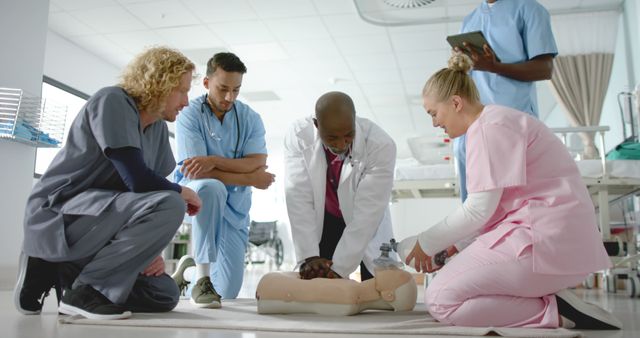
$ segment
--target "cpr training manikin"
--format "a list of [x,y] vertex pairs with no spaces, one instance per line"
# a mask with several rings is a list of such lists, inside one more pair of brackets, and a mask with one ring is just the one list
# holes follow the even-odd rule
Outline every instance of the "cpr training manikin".
[[401,269],[402,263],[390,259],[388,254],[391,247],[385,243],[381,247],[381,256],[375,260],[375,278],[360,282],[348,279],[336,279],[318,278],[307,280],[300,279],[298,272],[272,272],[263,276],[258,285],[256,293],[258,313],[263,314],[313,313],[323,315],[345,316],[357,314],[366,310],[412,311],[415,306],[417,297],[417,286],[411,274]]

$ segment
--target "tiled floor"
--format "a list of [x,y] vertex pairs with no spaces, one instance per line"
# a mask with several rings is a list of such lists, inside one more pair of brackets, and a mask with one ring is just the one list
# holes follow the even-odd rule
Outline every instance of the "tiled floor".
[[[94,338],[125,337],[148,338],[203,338],[207,337],[228,338],[257,338],[298,337],[305,338],[316,337],[331,338],[342,336],[334,334],[316,334],[249,332],[213,330],[152,328],[124,328],[74,325],[61,325],[57,323],[57,312],[53,295],[47,299],[43,313],[37,316],[25,316],[20,314],[14,309],[12,292],[7,285],[1,285],[5,287],[0,292],[0,337],[8,337],[43,338],[54,337],[77,338],[90,337]],[[619,319],[624,323],[625,329],[621,331],[583,331],[585,337],[635,338],[640,337],[640,298],[631,299],[622,295],[604,294],[600,291],[592,290],[581,293],[585,299],[597,303],[614,312]],[[250,266],[245,275],[245,282],[240,297],[245,298],[250,298],[254,296],[256,286],[265,269],[260,266]],[[357,337],[384,337],[373,335],[359,336]]]

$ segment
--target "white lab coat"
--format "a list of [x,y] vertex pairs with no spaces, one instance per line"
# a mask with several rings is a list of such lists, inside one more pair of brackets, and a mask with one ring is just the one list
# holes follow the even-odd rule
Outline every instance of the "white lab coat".
[[[389,207],[390,198],[393,182],[396,153],[396,147],[392,138],[378,126],[369,120],[362,118],[356,118],[356,132],[350,156],[346,159],[342,168],[338,190],[338,199],[346,226],[334,252],[332,269],[346,279],[363,260],[369,272],[374,273],[373,260],[380,255],[380,244],[389,241],[393,236]],[[321,140],[313,123],[312,117],[308,117],[295,122],[285,137],[285,189],[287,206],[297,260],[301,261],[308,257],[318,256],[324,218],[327,163]]]

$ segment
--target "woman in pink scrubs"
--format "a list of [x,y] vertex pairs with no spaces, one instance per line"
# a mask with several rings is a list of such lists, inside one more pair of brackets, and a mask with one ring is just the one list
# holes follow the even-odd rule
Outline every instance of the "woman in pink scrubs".
[[423,91],[424,108],[432,118],[434,126],[442,128],[452,138],[466,134],[467,184],[469,195],[463,205],[443,220],[418,235],[413,249],[405,261],[418,271],[431,272],[440,268],[431,259],[439,252],[456,253],[462,241],[474,240],[440,270],[426,291],[425,301],[432,316],[443,323],[464,326],[529,327],[553,328],[560,327],[590,329],[619,329],[622,325],[610,313],[596,306],[583,302],[566,288],[580,284],[592,272],[608,268],[610,263],[597,228],[594,207],[574,161],[563,144],[543,123],[520,111],[497,105],[481,105],[476,87],[468,74],[472,63],[465,55],[453,55],[448,67],[439,71],[428,80]]

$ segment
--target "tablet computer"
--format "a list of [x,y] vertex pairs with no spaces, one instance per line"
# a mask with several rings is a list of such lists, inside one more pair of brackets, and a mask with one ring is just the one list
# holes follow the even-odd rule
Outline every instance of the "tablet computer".
[[[464,47],[463,42],[467,42],[471,48],[474,48],[477,52],[482,53],[483,49],[483,45],[486,44],[491,47],[485,38],[481,31],[474,31],[472,32],[464,33],[460,34],[447,36],[446,40],[453,48],[457,47],[464,51]],[[499,63],[500,61],[499,57],[496,54],[496,59]]]

